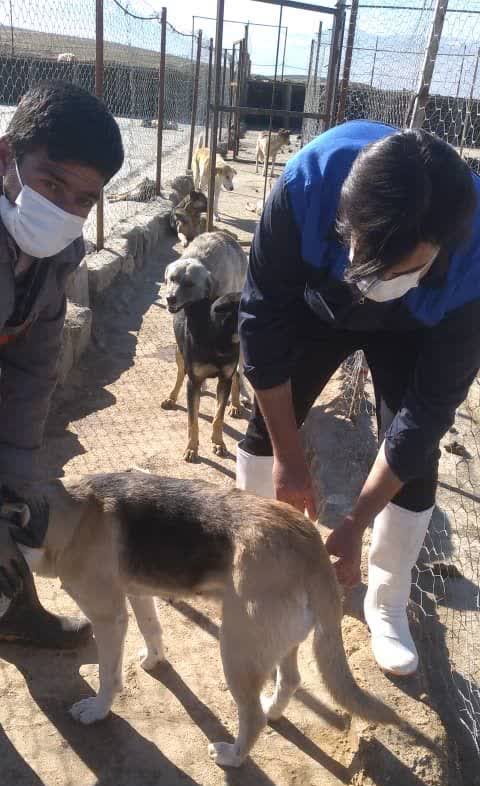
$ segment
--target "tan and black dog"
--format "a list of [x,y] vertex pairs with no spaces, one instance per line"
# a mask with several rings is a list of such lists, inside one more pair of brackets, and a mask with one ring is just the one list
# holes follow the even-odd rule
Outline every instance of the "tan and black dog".
[[[345,655],[341,631],[342,608],[334,572],[320,536],[314,525],[291,506],[196,480],[175,479],[131,471],[60,480],[46,489],[51,510],[44,548],[37,551],[32,569],[41,575],[59,578],[63,587],[91,620],[98,648],[100,683],[98,695],[75,703],[70,712],[80,723],[89,724],[107,717],[116,694],[122,689],[122,655],[128,620],[126,601],[128,597],[146,644],[141,663],[147,671],[165,658],[162,638],[154,597],[181,598],[201,594],[218,596],[222,606],[221,653],[225,677],[238,709],[239,732],[233,744],[219,741],[208,746],[211,758],[221,766],[238,766],[243,762],[268,720],[281,717],[300,682],[297,661],[298,647],[313,628],[313,654],[332,698],[350,712],[373,722],[401,724],[398,715],[381,701],[363,691],[354,680]],[[278,673],[273,695],[262,695],[264,685],[275,666]]]
[[202,192],[193,190],[180,201],[178,205],[172,207],[169,218],[169,224],[170,228],[178,237],[185,248],[193,239],[206,230],[206,220],[204,214],[207,209],[207,198]]

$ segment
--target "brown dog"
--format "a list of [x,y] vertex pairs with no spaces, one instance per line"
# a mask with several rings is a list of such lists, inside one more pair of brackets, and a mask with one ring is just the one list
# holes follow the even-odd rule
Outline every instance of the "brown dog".
[[[201,136],[194,154],[192,164],[195,189],[206,192],[208,190],[211,159],[210,150],[203,145],[203,136]],[[237,173],[235,169],[228,164],[218,155],[216,157],[214,202],[213,211],[215,220],[218,220],[218,208],[219,196],[222,186],[228,191],[234,191],[233,179]]]
[[[272,166],[271,175],[273,178],[273,174],[276,158],[282,147],[289,144],[290,140],[290,132],[285,129],[281,129],[277,132],[271,132],[270,146],[268,156],[272,161]],[[259,162],[263,162],[263,177],[265,175],[267,164],[266,158],[267,158],[268,139],[269,133],[265,131],[259,133],[257,140],[256,149],[256,173],[258,173],[258,168]]]

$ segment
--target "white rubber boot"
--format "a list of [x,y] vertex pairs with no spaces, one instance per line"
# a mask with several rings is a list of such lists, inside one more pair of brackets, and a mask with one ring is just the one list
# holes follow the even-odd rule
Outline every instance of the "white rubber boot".
[[275,499],[274,489],[272,476],[273,464],[273,456],[256,456],[245,451],[237,444],[236,479],[236,487],[249,492],[266,498]]
[[370,629],[372,649],[375,659],[382,670],[400,676],[407,676],[414,673],[418,666],[418,654],[409,627],[406,611],[411,589],[411,571],[416,561],[424,539],[432,513],[433,507],[421,512],[411,512],[390,502],[375,519],[369,556],[368,577],[368,588],[364,603],[365,618]]

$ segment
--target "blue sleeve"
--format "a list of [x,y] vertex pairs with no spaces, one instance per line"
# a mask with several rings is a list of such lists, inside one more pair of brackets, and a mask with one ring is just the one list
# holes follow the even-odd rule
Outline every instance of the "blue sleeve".
[[480,302],[476,300],[451,313],[436,326],[425,332],[414,375],[406,394],[401,408],[396,415],[386,435],[385,446],[387,462],[399,479],[405,482],[421,476],[436,450],[440,440],[454,421],[456,408],[464,401],[480,367]]
[[240,335],[246,375],[254,389],[267,389],[282,384],[290,378],[295,344],[295,326],[298,313],[306,309],[303,297],[306,280],[306,267],[301,256],[301,238],[292,213],[283,175],[277,182],[267,201],[252,242],[248,271],[240,306]]

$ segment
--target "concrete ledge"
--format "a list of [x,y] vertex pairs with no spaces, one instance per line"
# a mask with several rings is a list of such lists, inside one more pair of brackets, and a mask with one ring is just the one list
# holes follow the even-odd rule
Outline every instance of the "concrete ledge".
[[59,383],[64,384],[69,372],[78,361],[90,342],[91,337],[93,312],[96,304],[105,296],[120,274],[128,277],[134,284],[143,280],[142,273],[146,265],[156,258],[161,240],[167,231],[167,223],[172,205],[168,200],[158,198],[146,205],[133,216],[118,223],[101,251],[87,254],[76,271],[72,275],[67,284],[67,294],[68,302],[62,349],[59,361]]
[[72,303],[68,303],[62,342],[62,347],[59,360],[58,375],[60,384],[64,384],[71,369],[78,361],[90,342],[92,323],[92,312],[90,308],[76,305]]

